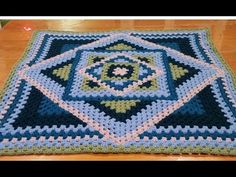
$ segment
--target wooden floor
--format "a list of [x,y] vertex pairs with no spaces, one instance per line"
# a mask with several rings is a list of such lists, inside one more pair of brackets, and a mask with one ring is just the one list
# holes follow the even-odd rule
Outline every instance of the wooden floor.
[[[45,29],[63,31],[91,31],[114,30],[153,30],[186,29],[196,28],[195,29],[209,28],[211,31],[213,41],[216,47],[221,54],[234,71],[236,71],[236,21],[212,20],[170,20],[103,20],[99,21],[95,20],[47,20],[49,21],[41,20],[12,20],[0,30],[0,87],[2,87],[12,67],[21,56],[31,36],[33,30]],[[236,160],[236,157],[201,155],[180,155],[146,154],[78,154],[74,155],[38,155],[16,156],[1,156],[0,160]]]

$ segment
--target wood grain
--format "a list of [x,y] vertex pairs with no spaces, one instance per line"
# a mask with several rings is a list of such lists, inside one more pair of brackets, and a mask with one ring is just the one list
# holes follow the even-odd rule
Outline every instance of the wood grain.
[[[232,20],[158,20],[12,20],[0,30],[0,88],[2,87],[13,66],[21,56],[32,34],[33,30],[46,30],[69,31],[83,32],[109,30],[160,30],[183,29],[193,29],[191,28],[199,29],[206,28],[210,29],[212,35],[212,39],[217,49],[233,70],[235,73],[236,69],[236,21]],[[207,155],[175,155],[153,154],[74,154],[70,155],[34,155],[12,156],[1,156],[0,160],[236,160],[236,157]]]

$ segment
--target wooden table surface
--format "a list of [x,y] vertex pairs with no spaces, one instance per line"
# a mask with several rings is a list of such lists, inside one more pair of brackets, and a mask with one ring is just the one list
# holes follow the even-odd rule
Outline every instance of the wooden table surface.
[[[190,29],[194,28],[196,29],[209,28],[211,31],[213,41],[216,47],[235,73],[236,70],[236,21],[230,20],[229,21],[223,20],[12,20],[0,30],[0,88],[2,87],[12,67],[21,56],[31,36],[33,30],[45,29],[61,31],[75,31],[79,32],[84,31],[120,30],[153,30],[186,29]],[[35,155],[13,156],[1,156],[0,160],[236,160],[236,157],[205,155],[175,155],[153,154],[75,154],[71,155]]]

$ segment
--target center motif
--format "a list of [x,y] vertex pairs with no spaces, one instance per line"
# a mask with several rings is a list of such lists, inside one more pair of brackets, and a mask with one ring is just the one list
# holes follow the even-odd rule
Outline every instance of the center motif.
[[[156,67],[138,59],[131,55],[127,54],[127,52],[115,52],[110,54],[100,61],[79,70],[79,74],[81,74],[102,87],[108,89],[112,93],[120,96],[125,94],[129,92],[139,86],[157,77],[163,72]],[[92,56],[88,52],[88,56]]]
[[123,76],[127,74],[128,70],[126,68],[122,68],[118,67],[114,69],[112,73],[117,76],[118,75]]

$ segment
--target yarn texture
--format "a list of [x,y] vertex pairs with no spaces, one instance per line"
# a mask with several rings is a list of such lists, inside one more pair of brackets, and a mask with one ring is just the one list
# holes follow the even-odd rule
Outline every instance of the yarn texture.
[[77,153],[162,153],[171,154],[194,153],[230,155],[236,155],[236,101],[235,78],[233,72],[217,52],[210,39],[208,30],[202,29],[200,30],[145,31],[116,31],[81,33],[48,31],[36,31],[25,53],[22,58],[13,69],[0,95],[0,155],[33,154],[54,154]]

